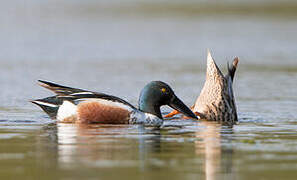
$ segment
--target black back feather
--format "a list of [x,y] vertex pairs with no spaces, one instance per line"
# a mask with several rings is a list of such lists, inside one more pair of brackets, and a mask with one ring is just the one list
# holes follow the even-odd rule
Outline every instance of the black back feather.
[[38,99],[31,102],[37,105],[43,109],[51,118],[56,118],[57,113],[60,105],[62,105],[65,100],[69,101],[75,104],[80,100],[93,98],[96,99],[100,99],[121,103],[130,107],[133,109],[137,109],[135,107],[126,101],[122,99],[115,96],[109,95],[103,93],[99,93],[85,90],[81,89],[64,86],[50,82],[39,80],[41,86],[50,90],[57,94],[56,96],[53,96],[42,99]]
[[56,119],[57,113],[60,105],[62,105],[63,101],[62,99],[58,98],[58,96],[53,96],[42,99],[39,99],[31,101],[32,103],[37,105],[53,119]]
[[84,92],[89,92],[87,91],[82,89],[67,87],[68,86],[64,86],[50,82],[41,80],[37,80],[39,81],[39,85],[45,88],[50,90],[59,95],[67,95],[75,93]]

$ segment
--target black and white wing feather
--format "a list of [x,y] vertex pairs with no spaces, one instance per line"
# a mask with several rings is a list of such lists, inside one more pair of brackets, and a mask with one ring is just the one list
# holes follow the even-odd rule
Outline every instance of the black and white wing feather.
[[85,100],[95,99],[100,100],[104,100],[111,103],[117,103],[125,105],[125,106],[135,110],[138,109],[126,101],[118,97],[102,93],[94,92],[81,89],[64,86],[50,82],[39,80],[39,85],[40,85],[45,88],[50,90],[57,94],[56,96],[46,97],[48,98],[39,99],[31,101],[33,103],[39,106],[52,118],[56,118],[59,107],[63,104],[64,101],[68,101],[74,103],[72,104],[77,104]]
[[118,97],[110,95],[104,93],[100,93],[86,90],[75,88],[65,86],[46,81],[40,80],[39,79],[39,84],[43,87],[48,89],[52,91],[57,94],[56,98],[59,99],[67,100],[72,101],[86,99],[101,99],[113,102],[116,102],[124,104],[131,107],[131,108],[136,109],[135,107],[126,101]]

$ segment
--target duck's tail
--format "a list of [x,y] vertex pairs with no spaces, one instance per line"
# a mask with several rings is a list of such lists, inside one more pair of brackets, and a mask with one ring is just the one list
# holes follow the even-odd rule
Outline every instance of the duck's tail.
[[42,99],[33,100],[31,101],[32,103],[37,105],[53,119],[57,119],[56,118],[60,104],[61,106],[63,102],[64,101],[56,96],[52,96],[50,97],[49,97]]
[[232,80],[233,81],[237,67],[239,60],[239,58],[237,57],[235,57],[232,63],[232,65],[229,65],[229,63],[227,63],[228,73],[226,76],[227,79],[229,79],[227,77],[230,76]]
[[227,91],[229,95],[227,99],[231,108],[233,112],[232,113],[234,116],[234,122],[237,122],[238,120],[237,114],[237,110],[234,96],[233,89],[232,84],[233,86],[233,81],[237,67],[239,60],[238,56],[237,58],[236,56],[233,61],[231,66],[228,65],[230,64],[227,64],[228,68],[228,73],[225,77],[227,81]]
[[207,53],[207,62],[206,77],[207,81],[209,79],[215,79],[220,78],[218,79],[223,79],[224,76],[223,75],[221,71],[217,65],[211,54],[210,50],[208,48]]

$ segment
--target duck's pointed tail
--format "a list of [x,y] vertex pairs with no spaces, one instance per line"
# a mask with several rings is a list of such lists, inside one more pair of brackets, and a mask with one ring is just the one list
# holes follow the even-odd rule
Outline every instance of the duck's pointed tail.
[[207,53],[207,67],[206,74],[208,78],[214,77],[212,78],[219,77],[223,77],[223,76],[222,72],[221,72],[212,56],[210,51],[208,48]]

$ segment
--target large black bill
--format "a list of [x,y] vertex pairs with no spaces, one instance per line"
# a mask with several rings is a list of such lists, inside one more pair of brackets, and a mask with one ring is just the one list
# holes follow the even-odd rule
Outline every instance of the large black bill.
[[175,98],[170,102],[169,106],[174,109],[180,112],[189,117],[196,119],[198,119],[196,115],[182,102],[179,98],[175,96]]

